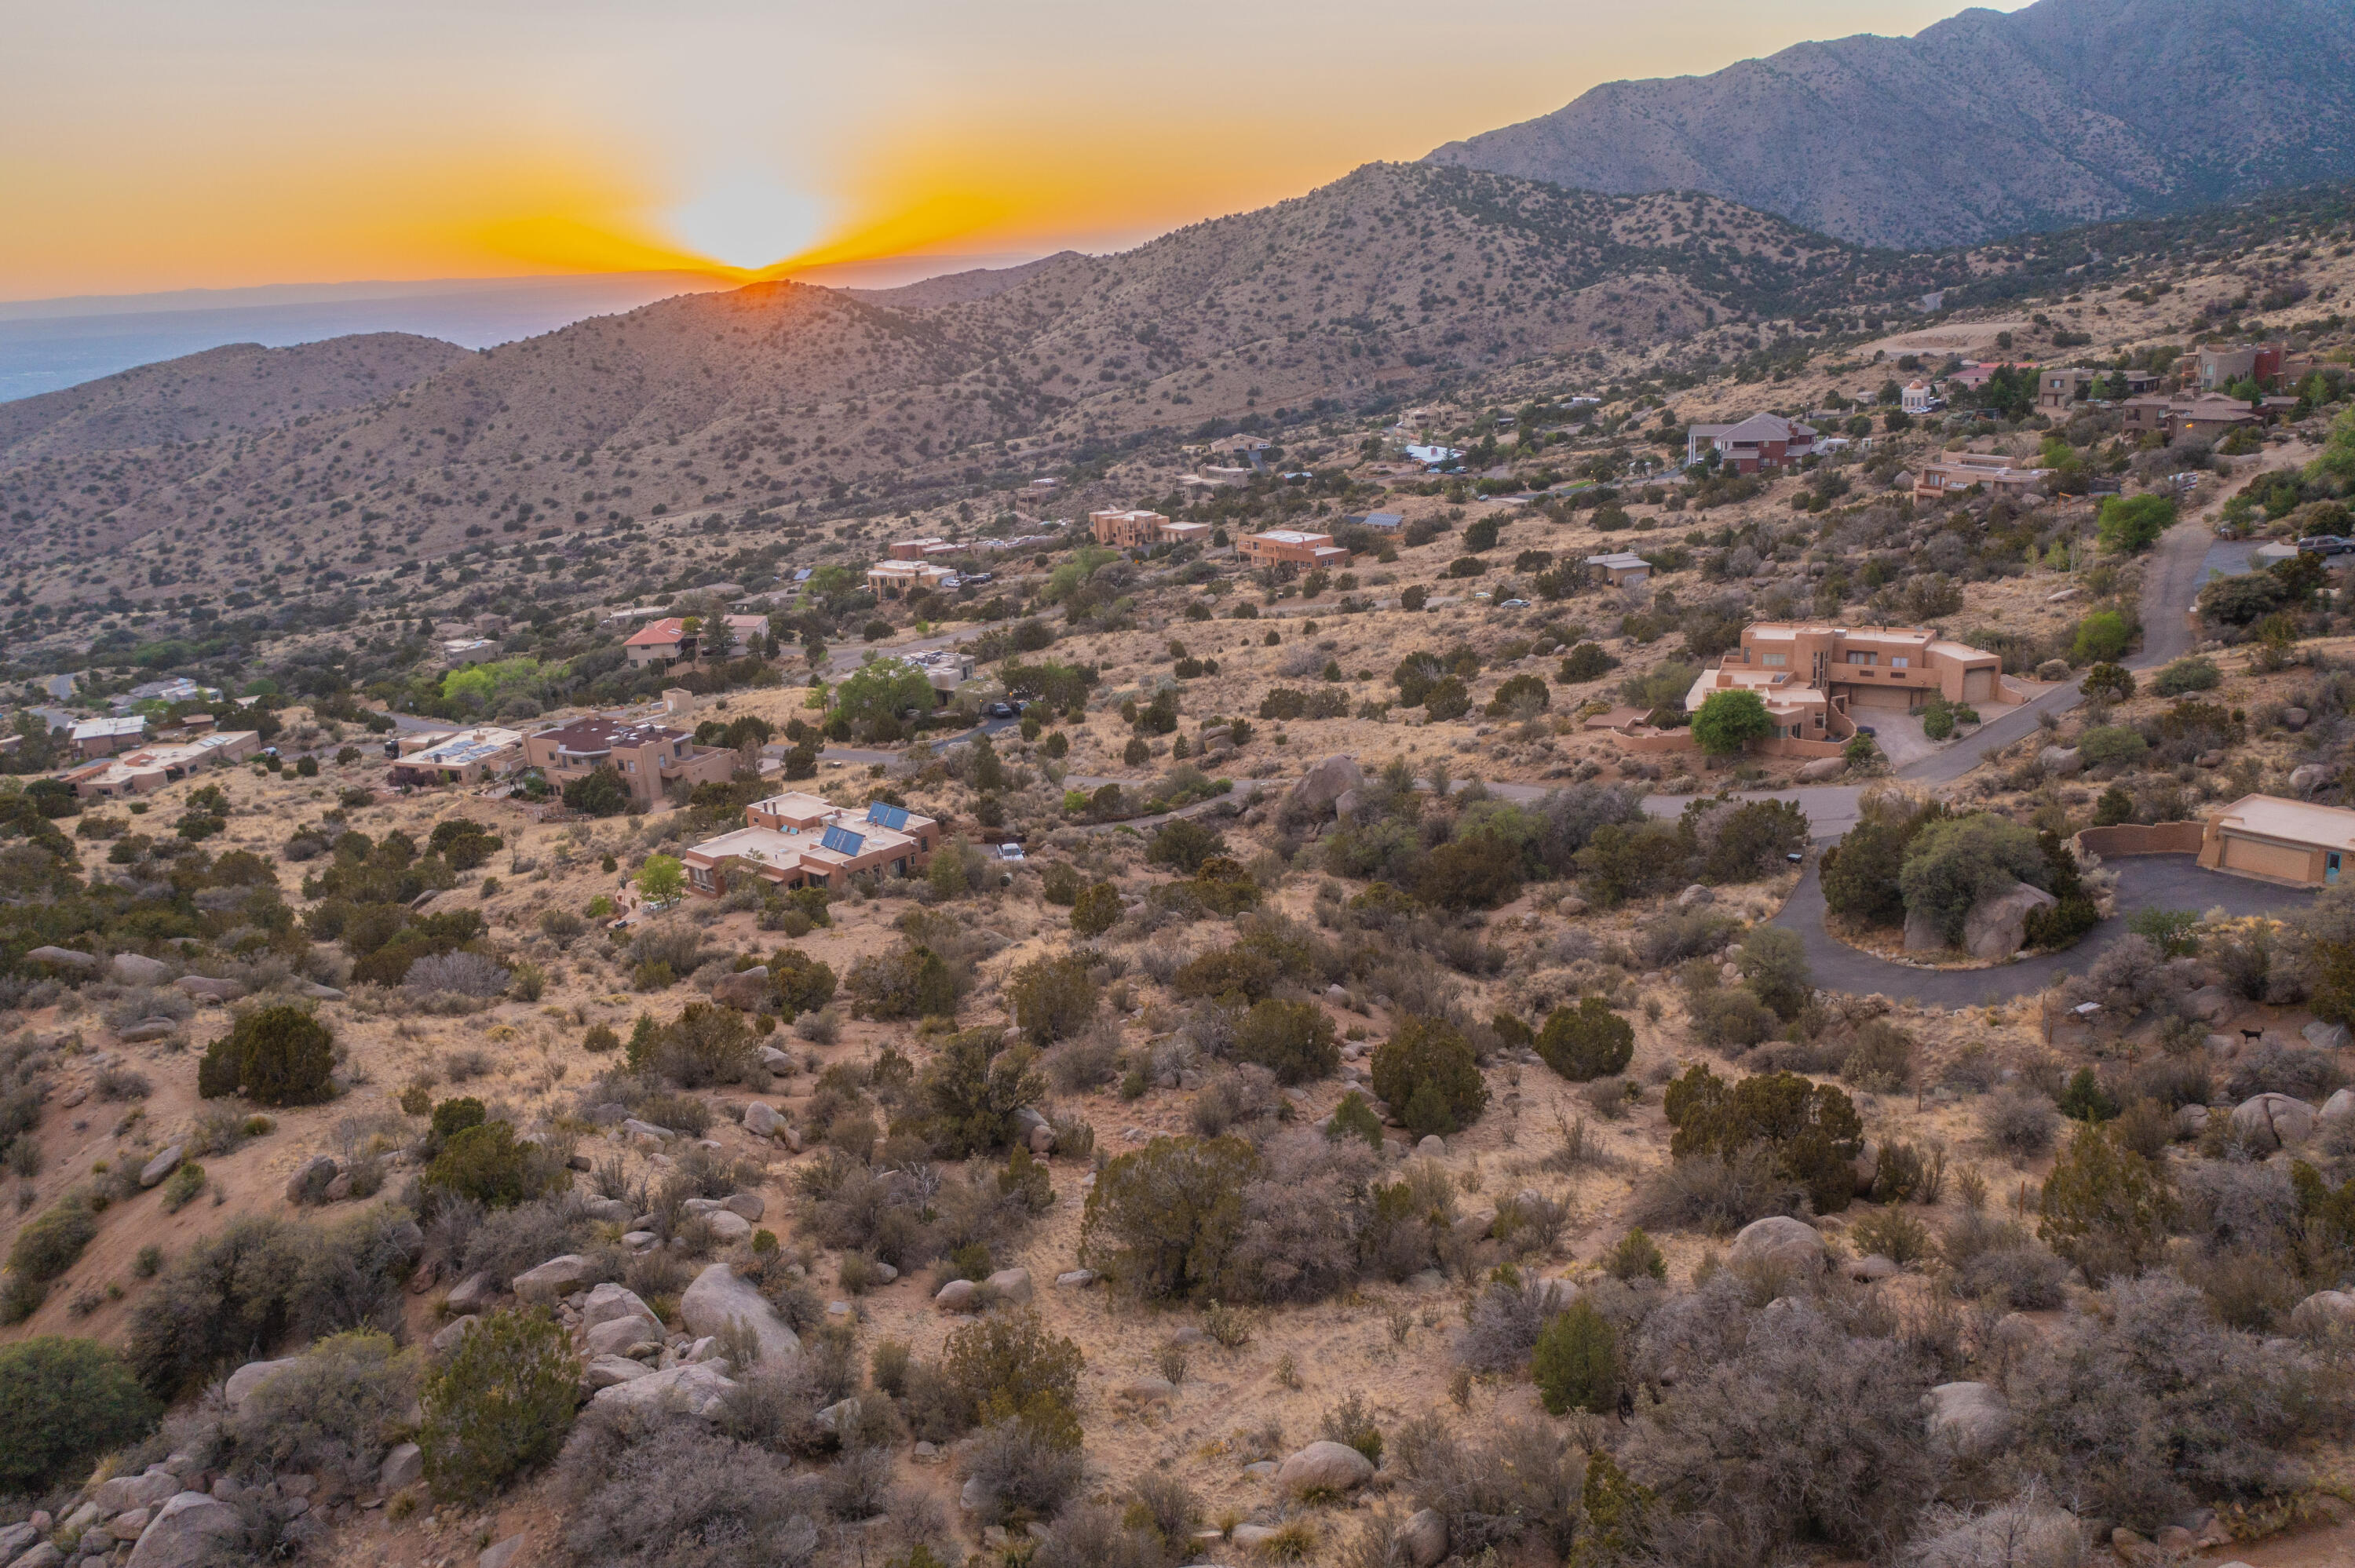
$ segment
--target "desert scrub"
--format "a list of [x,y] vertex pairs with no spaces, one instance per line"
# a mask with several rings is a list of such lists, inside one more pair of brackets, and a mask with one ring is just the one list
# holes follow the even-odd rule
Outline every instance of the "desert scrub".
[[427,1380],[423,1392],[424,1422],[420,1436],[427,1480],[435,1496],[470,1502],[489,1497],[514,1477],[553,1457],[562,1445],[577,1404],[580,1370],[567,1333],[543,1310],[520,1308],[489,1313],[464,1339],[450,1360]]

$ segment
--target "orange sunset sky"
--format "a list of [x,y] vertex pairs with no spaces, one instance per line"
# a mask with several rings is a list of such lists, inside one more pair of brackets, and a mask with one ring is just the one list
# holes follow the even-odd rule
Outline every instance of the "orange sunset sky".
[[1806,38],[1913,31],[1962,7],[1951,0],[1661,0],[1650,4],[1512,0],[1455,10],[1383,0],[1129,5],[1045,0],[864,5],[692,0],[659,6],[594,0],[89,0],[41,7],[18,0],[0,69],[0,300],[285,282],[466,277],[679,267],[745,273],[930,252],[1011,256],[1126,246],[1178,225],[1292,196],[1369,160],[1416,158],[1443,142],[1551,111],[1599,80],[1706,71]]

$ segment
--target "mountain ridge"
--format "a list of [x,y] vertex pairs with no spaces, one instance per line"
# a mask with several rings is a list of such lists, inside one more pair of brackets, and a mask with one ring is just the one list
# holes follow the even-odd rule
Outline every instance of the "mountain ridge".
[[2015,13],[1969,9],[1906,38],[1868,35],[1806,43],[1705,76],[1603,83],[1553,113],[1441,146],[1423,160],[1614,194],[1703,190],[1858,244],[1933,248],[2109,218],[2188,210],[2275,188],[2355,176],[2355,7],[2328,0],[2286,0],[2260,9],[2220,0],[2041,0]]

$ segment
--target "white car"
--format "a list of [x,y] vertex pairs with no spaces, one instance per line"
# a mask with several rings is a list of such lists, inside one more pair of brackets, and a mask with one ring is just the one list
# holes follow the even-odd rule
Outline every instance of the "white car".
[[1005,862],[1021,862],[1025,860],[1025,855],[1020,844],[1008,842],[998,845],[998,857]]

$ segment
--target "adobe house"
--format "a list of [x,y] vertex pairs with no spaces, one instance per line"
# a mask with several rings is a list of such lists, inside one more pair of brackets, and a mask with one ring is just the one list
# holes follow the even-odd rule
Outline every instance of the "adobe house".
[[788,889],[805,885],[842,886],[851,875],[887,872],[903,876],[923,869],[940,839],[939,824],[932,819],[878,801],[861,809],[837,807],[819,797],[792,790],[751,804],[745,810],[746,826],[689,848],[680,857],[691,890],[715,898],[727,891],[730,869],[749,870],[762,881]]
[[2254,793],[2236,801],[2205,822],[2197,863],[2203,867],[2266,881],[2314,887],[2334,885],[2340,880],[2343,863],[2355,858],[2355,810]]
[[1647,581],[1652,572],[1651,564],[1639,555],[1619,552],[1584,557],[1582,564],[1590,569],[1590,575],[1599,580],[1607,581],[1613,588],[1623,588],[1640,585]]
[[624,649],[633,668],[640,669],[697,660],[698,651],[698,634],[686,630],[684,618],[669,617],[659,619],[625,640]]
[[1741,645],[1695,681],[1684,706],[1696,713],[1712,692],[1744,688],[1757,693],[1766,705],[1774,730],[1754,749],[1768,755],[1833,755],[1875,711],[1918,712],[1937,694],[1955,703],[2023,701],[2026,694],[2003,683],[1999,655],[1942,639],[1932,629],[1848,626],[1829,623],[1753,623],[1742,630]]
[[1236,546],[1240,558],[1252,566],[1294,565],[1307,567],[1344,567],[1350,561],[1350,551],[1337,546],[1329,535],[1276,528],[1263,533],[1240,535]]
[[689,789],[703,782],[726,782],[732,775],[738,753],[725,748],[696,746],[685,732],[649,723],[632,724],[592,715],[524,737],[526,765],[538,768],[557,789],[603,768],[611,768],[641,810],[655,805],[674,782]]

